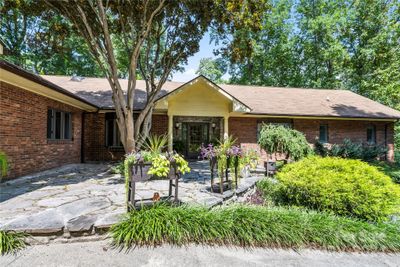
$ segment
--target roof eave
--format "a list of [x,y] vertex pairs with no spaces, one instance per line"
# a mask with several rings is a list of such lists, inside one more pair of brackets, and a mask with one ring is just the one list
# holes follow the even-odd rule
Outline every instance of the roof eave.
[[314,115],[306,114],[305,115],[299,114],[283,114],[267,113],[253,112],[249,112],[242,115],[253,116],[275,117],[278,118],[297,118],[312,119],[316,119],[347,120],[360,120],[381,121],[399,121],[400,119],[400,115],[399,117],[395,116],[394,117],[390,116],[386,117],[376,117],[370,116],[372,117],[360,116],[338,116],[330,115],[318,114]]
[[[38,75],[31,73],[15,65],[3,60],[0,60],[0,69],[3,69],[8,72],[21,77],[25,79],[45,87],[54,91],[58,93],[66,96],[82,103],[82,109],[89,111],[94,111],[98,110],[98,106],[97,106],[90,102],[84,99],[79,97],[74,94],[51,82],[43,78]],[[3,80],[6,82],[8,81]]]

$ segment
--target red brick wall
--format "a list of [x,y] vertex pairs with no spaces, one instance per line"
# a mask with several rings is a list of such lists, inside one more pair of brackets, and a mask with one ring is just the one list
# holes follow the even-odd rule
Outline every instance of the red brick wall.
[[[0,81],[0,150],[4,152],[8,158],[10,168],[6,179],[12,178],[30,173],[48,169],[70,163],[79,163],[81,154],[81,110],[73,107],[27,91]],[[47,140],[47,108],[52,108],[72,113],[72,125],[73,137],[71,141]]]
[[[84,125],[84,157],[85,161],[114,161],[119,160],[123,157],[125,153],[123,148],[114,148],[106,147],[105,140],[105,113],[87,113],[89,114],[84,114],[85,118]],[[153,115],[152,122],[152,128],[151,132],[158,135],[167,134],[168,128],[168,119],[167,115]]]
[[[328,124],[329,144],[342,143],[345,138],[350,139],[353,141],[362,142],[366,142],[367,134],[367,126],[373,124],[376,128],[376,134],[377,144],[385,145],[385,129],[386,127],[387,137],[386,143],[388,147],[388,161],[394,161],[394,123],[390,122],[358,121],[353,120],[349,121],[345,120],[323,120],[301,119],[292,119],[293,128],[304,133],[309,143],[314,144],[319,136],[319,128],[320,124]],[[229,132],[237,138],[242,147],[260,150],[259,146],[257,144],[257,122],[263,119],[253,118],[244,118],[234,117],[229,119]],[[262,150],[262,157],[266,159],[266,154]]]

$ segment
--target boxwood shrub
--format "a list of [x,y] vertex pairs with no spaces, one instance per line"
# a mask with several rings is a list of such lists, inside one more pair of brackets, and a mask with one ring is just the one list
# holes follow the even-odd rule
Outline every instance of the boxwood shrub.
[[391,178],[380,172],[377,168],[359,160],[354,160],[330,157],[324,158],[313,156],[292,164],[287,165],[277,174],[277,178],[280,182],[279,186],[280,196],[284,196],[284,201],[289,204],[293,205],[302,206],[322,211],[332,212],[339,215],[349,216],[371,221],[382,221],[387,220],[388,215],[399,212],[400,200],[400,187],[392,182]]

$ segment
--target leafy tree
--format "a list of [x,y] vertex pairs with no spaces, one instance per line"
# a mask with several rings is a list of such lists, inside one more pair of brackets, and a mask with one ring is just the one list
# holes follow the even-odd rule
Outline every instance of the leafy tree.
[[3,56],[4,59],[41,74],[72,75],[74,74],[84,76],[100,76],[101,72],[90,54],[84,41],[74,31],[71,24],[61,16],[50,10],[41,2],[27,0],[15,1],[6,0],[0,8],[1,18],[0,35],[9,52],[7,55]]
[[337,88],[341,87],[341,83],[339,79],[343,63],[347,56],[347,54],[340,40],[336,36],[343,27],[345,20],[346,8],[341,0],[336,1],[318,0],[302,0],[297,4],[296,8],[298,19],[299,34],[296,37],[296,43],[301,50],[300,56],[301,68],[303,80],[300,86],[310,88]]
[[[228,66],[231,77],[230,82],[242,84],[253,84],[271,86],[318,88],[337,88],[348,89],[394,108],[400,110],[400,2],[393,0],[376,0],[358,1],[303,0],[299,1],[289,0],[272,0],[270,12],[265,13],[262,30],[251,36],[251,43],[255,44],[254,52],[243,62],[229,62]],[[396,146],[400,148],[400,137],[396,137]],[[400,126],[396,126],[396,136],[399,136]],[[230,58],[223,55],[226,60]]]
[[244,62],[231,64],[230,74],[232,83],[280,86],[294,86],[298,85],[301,78],[301,74],[296,67],[299,63],[298,52],[295,48],[295,39],[291,37],[294,25],[291,20],[291,10],[294,4],[292,0],[276,0],[271,3],[272,7],[269,13],[265,14],[262,31],[254,38],[255,47],[252,56]]
[[198,69],[196,72],[196,74],[202,75],[210,79],[215,82],[219,83],[223,83],[224,81],[221,77],[226,73],[227,69],[225,61],[221,58],[214,59],[210,58],[202,58],[200,61]]
[[[148,135],[152,111],[156,99],[163,85],[173,71],[177,70],[182,63],[186,63],[188,57],[197,52],[199,48],[199,42],[204,34],[212,26],[221,39],[235,34],[235,30],[239,28],[245,28],[256,30],[260,27],[259,19],[267,7],[263,1],[213,0],[203,1],[201,6],[197,1],[188,0],[184,1],[147,0],[143,1],[105,1],[97,0],[68,2],[47,0],[46,3],[54,10],[68,19],[74,26],[86,42],[92,55],[108,80],[113,93],[113,100],[116,111],[117,122],[121,136],[121,140],[126,152],[131,152],[140,146],[139,137]],[[133,116],[136,81],[139,73],[146,82],[147,99],[143,109],[134,121]],[[129,60],[124,66],[128,71],[128,83],[127,88],[122,88],[119,79],[119,68],[115,51],[116,39],[112,36],[118,36],[118,45],[122,46]],[[235,48],[246,41],[243,36],[237,36],[230,44],[229,48],[234,52],[230,54],[236,58],[241,58],[248,54],[247,50]]]

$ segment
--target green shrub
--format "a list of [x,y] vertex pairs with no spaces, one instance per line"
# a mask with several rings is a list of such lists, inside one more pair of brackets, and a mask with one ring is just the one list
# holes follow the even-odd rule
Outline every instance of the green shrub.
[[265,178],[259,181],[256,186],[257,188],[260,192],[264,200],[266,205],[271,206],[276,206],[274,205],[281,202],[283,202],[279,200],[281,199],[279,187],[277,180],[266,177]]
[[400,184],[400,164],[398,163],[390,164],[386,162],[382,161],[380,162],[374,162],[373,165],[377,167],[380,171],[384,172],[387,176],[391,177],[394,182]]
[[8,162],[7,157],[5,153],[0,151],[0,178],[7,175],[8,169]]
[[26,234],[18,232],[0,230],[0,255],[2,255],[10,253],[14,253],[19,250],[25,247],[26,245],[24,239],[26,236]]
[[399,150],[395,150],[395,161],[396,165],[400,167],[400,147]]
[[312,150],[305,137],[304,134],[298,131],[284,126],[278,125],[268,124],[264,124],[260,132],[260,136],[258,142],[261,147],[269,154],[279,153],[284,154],[289,158],[296,160],[300,159],[312,153]]
[[125,171],[125,166],[123,161],[120,162],[110,168],[110,172],[114,174],[119,174],[124,175]]
[[236,205],[209,210],[204,208],[188,206],[171,207],[164,204],[157,204],[152,207],[148,207],[129,213],[124,220],[114,226],[110,229],[114,245],[121,248],[130,248],[136,246],[160,245],[166,243],[177,245],[183,245],[191,243],[210,245],[232,245],[250,247],[279,247],[288,248],[315,247],[334,250],[390,251],[395,252],[400,251],[400,244],[399,225],[378,223],[372,224],[352,219],[310,211],[278,208],[270,209],[260,206],[250,206]]
[[400,187],[392,182],[390,178],[381,172],[375,167],[361,161],[337,158],[332,158],[310,157],[300,161],[286,166],[276,175],[280,183],[279,189],[281,193],[285,198],[286,203],[293,205],[303,206],[321,211],[330,211],[340,215],[357,217],[369,221],[383,221],[387,219],[388,215],[398,212],[400,202]]
[[329,148],[325,146],[321,143],[317,142],[314,147],[315,154],[325,157],[326,156],[346,158],[353,159],[360,159],[368,162],[376,160],[376,159],[384,157],[387,152],[387,147],[380,145],[370,145],[361,143],[353,142],[349,139],[345,139],[343,144],[335,144]]

